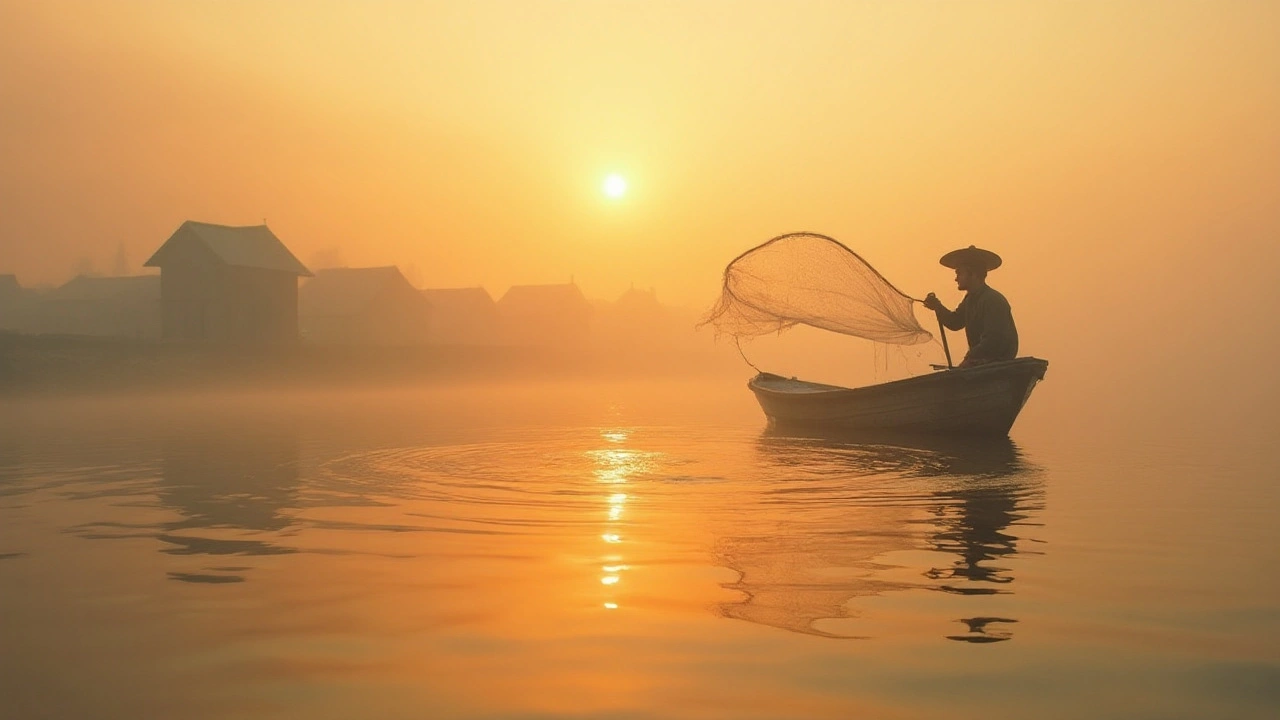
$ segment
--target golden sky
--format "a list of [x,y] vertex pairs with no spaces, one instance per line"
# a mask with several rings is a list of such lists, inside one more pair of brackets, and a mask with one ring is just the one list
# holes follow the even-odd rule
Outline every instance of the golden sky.
[[[590,296],[612,298],[634,282],[672,303],[704,308],[716,294],[722,265],[745,248],[780,233],[806,228],[845,240],[913,296],[937,289],[951,305],[959,298],[936,258],[948,249],[977,242],[1007,259],[991,282],[1011,297],[1026,339],[1052,352],[1064,327],[1110,344],[1132,343],[1134,328],[1160,325],[1165,353],[1248,334],[1274,340],[1270,309],[1280,305],[1280,3],[1270,2],[362,2],[166,2],[0,2],[0,272],[16,272],[25,284],[60,282],[86,262],[108,271],[121,243],[137,265],[185,219],[232,224],[268,223],[305,263],[400,264],[422,286],[484,285],[497,296],[512,284],[576,280]],[[626,176],[631,190],[619,201],[605,197],[600,185],[610,171]]]

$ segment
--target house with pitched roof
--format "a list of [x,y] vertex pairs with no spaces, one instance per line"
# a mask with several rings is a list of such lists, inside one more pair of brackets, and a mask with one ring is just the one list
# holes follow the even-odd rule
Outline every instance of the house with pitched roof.
[[166,340],[248,345],[289,343],[298,340],[298,278],[312,275],[266,225],[237,227],[185,221],[144,265],[161,269],[162,336]]
[[511,287],[497,303],[505,337],[509,342],[522,345],[569,345],[582,344],[590,338],[592,308],[576,284],[571,282],[567,284],[525,285]]
[[0,274],[0,330],[19,330],[21,311],[26,295],[16,276],[12,274]]
[[497,306],[493,299],[483,287],[426,289],[420,291],[431,306],[430,343],[448,345],[486,345],[501,342],[500,324]]
[[61,286],[40,295],[27,302],[21,320],[21,329],[27,333],[116,337],[150,340],[159,339],[161,330],[161,277],[154,275],[107,277],[79,275]]
[[645,290],[633,286],[613,301],[601,304],[597,311],[595,329],[597,339],[612,347],[649,347],[668,344],[681,334],[679,320],[671,310],[659,302],[653,289]]
[[0,304],[15,302],[19,299],[22,293],[22,288],[16,276],[12,274],[0,274]]
[[313,278],[304,283],[299,292],[299,311],[303,340],[322,344],[373,345],[404,345],[421,344],[427,341],[431,313],[430,304],[395,266],[363,268],[335,268],[318,270]]

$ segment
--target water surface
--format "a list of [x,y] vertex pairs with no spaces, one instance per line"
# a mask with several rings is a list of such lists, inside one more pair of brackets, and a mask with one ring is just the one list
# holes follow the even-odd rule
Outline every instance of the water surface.
[[1030,408],[1009,441],[981,443],[872,443],[771,433],[742,383],[670,382],[642,384],[561,384],[351,393],[22,401],[5,406],[0,427],[0,716],[20,718],[414,718],[1273,717],[1280,709],[1280,584],[1276,579],[1279,501],[1269,449],[1201,433],[1172,440],[1073,426]]

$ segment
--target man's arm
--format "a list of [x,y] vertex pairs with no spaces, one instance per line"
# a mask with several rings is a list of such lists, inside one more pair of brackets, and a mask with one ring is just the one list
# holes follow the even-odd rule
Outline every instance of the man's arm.
[[926,308],[935,311],[943,326],[950,330],[957,331],[963,329],[966,324],[966,299],[962,301],[955,311],[948,310],[934,294],[930,293],[922,303]]

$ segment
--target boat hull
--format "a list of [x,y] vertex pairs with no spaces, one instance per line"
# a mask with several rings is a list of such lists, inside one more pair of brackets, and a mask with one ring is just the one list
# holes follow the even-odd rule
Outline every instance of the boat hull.
[[944,370],[927,375],[861,388],[845,388],[790,379],[767,373],[758,374],[748,384],[772,424],[783,427],[801,427],[855,431],[1006,436],[1035,386],[1044,377],[1048,364],[1045,360],[1027,357],[970,368]]

